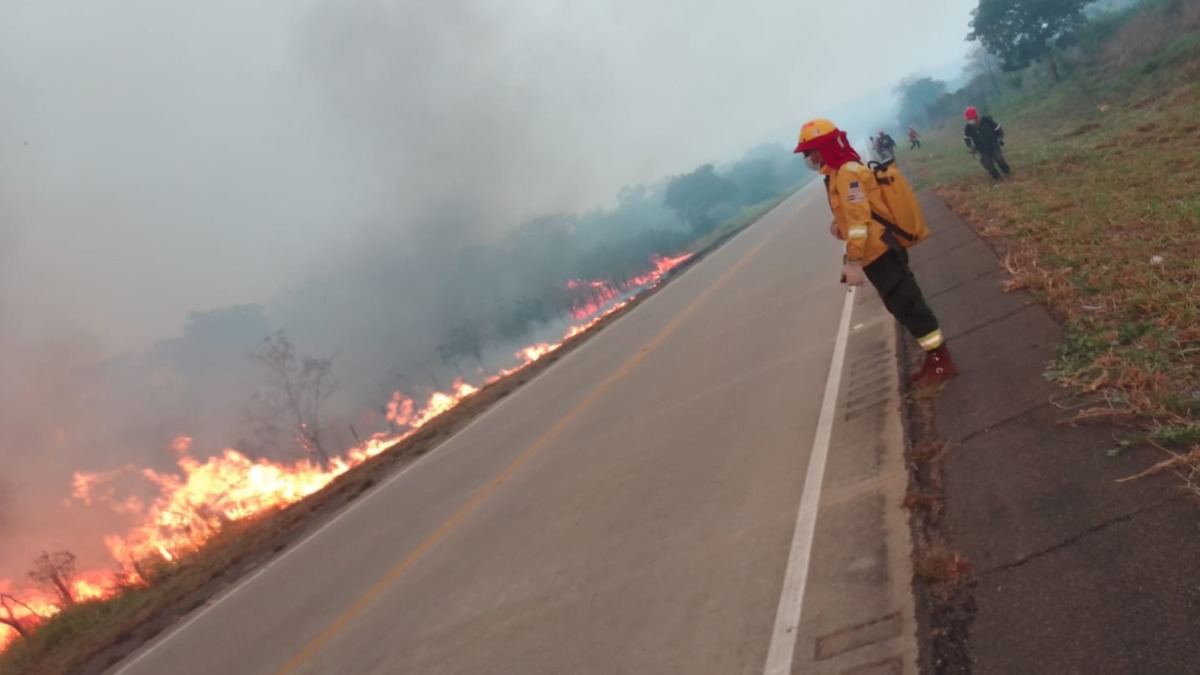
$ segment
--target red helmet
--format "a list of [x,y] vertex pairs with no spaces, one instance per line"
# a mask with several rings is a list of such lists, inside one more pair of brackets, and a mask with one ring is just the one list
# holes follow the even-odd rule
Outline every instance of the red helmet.
[[978,118],[978,113],[977,109],[973,106],[968,106],[964,112],[964,118],[968,120],[974,119]]

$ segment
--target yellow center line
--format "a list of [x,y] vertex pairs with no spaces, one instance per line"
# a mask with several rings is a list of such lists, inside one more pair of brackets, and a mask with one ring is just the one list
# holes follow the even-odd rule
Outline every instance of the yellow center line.
[[276,675],[289,675],[298,669],[345,626],[375,600],[401,575],[448,535],[485,501],[505,482],[588,409],[614,385],[626,376],[649,354],[671,336],[688,317],[739,270],[759,253],[781,230],[777,229],[748,252],[699,295],[651,340],[594,389],[476,493],[452,515],[422,541],[384,577],[376,583],[278,671]]

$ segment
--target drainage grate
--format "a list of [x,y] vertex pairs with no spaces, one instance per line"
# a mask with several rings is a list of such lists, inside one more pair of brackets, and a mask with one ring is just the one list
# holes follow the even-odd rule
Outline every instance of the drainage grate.
[[895,356],[882,339],[868,346],[866,355],[854,359],[850,364],[849,375],[844,406],[844,420],[850,420],[863,415],[876,412],[890,400],[892,392],[891,373],[893,369],[892,360]]

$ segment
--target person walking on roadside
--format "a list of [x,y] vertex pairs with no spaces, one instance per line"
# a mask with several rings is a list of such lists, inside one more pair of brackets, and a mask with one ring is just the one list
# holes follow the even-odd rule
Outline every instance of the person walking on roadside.
[[883,161],[894,160],[896,143],[894,139],[888,134],[884,130],[880,130],[878,139],[879,151],[879,155]]
[[910,124],[908,131],[908,137],[910,141],[910,151],[921,147],[920,140],[920,135],[915,128],[915,126]]
[[1007,177],[1010,173],[1010,168],[1003,154],[1004,132],[1000,125],[989,115],[981,116],[975,106],[968,106],[963,113],[966,123],[964,134],[964,142],[972,155],[979,154],[981,164],[994,179],[1001,179],[1001,172]]
[[949,352],[937,318],[928,305],[909,265],[907,250],[891,243],[896,239],[888,235],[883,221],[896,222],[894,215],[883,200],[873,171],[863,164],[847,139],[846,134],[828,119],[815,119],[803,124],[795,153],[802,153],[809,168],[823,175],[833,219],[830,228],[831,235],[846,243],[842,271],[844,283],[854,288],[870,281],[879,294],[885,307],[922,347],[925,357],[921,368],[909,376],[915,386],[932,386],[959,374]]

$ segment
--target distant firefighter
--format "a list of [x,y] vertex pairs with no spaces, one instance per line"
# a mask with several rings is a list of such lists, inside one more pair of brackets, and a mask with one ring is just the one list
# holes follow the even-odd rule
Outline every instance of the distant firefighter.
[[981,116],[975,106],[970,106],[965,109],[964,116],[967,121],[964,133],[964,142],[972,155],[978,154],[982,165],[994,179],[1001,179],[1001,173],[1006,176],[1010,174],[1010,168],[1003,154],[1004,132],[1000,125],[989,115]]

